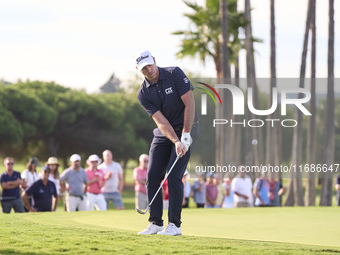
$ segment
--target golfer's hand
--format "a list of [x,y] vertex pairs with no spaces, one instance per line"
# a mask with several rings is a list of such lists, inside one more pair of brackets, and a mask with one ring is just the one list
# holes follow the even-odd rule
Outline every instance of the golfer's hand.
[[182,144],[186,147],[186,150],[188,150],[192,142],[192,139],[190,133],[182,133],[181,140]]
[[183,155],[184,156],[187,150],[185,146],[181,143],[183,142],[177,141],[176,141],[175,145],[176,153],[177,157],[180,153],[182,158]]

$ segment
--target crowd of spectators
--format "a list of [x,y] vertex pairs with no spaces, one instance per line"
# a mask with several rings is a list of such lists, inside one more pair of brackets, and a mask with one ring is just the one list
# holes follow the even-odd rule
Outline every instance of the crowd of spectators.
[[[70,158],[70,167],[60,173],[58,159],[51,156],[42,167],[38,175],[37,170],[40,161],[35,157],[30,158],[23,173],[14,170],[14,159],[8,156],[4,160],[5,171],[0,177],[2,190],[1,203],[3,213],[10,213],[12,207],[15,212],[37,212],[56,211],[58,200],[64,202],[65,211],[76,211],[97,210],[104,211],[108,209],[110,200],[117,210],[124,210],[122,195],[124,184],[123,169],[118,162],[113,161],[111,151],[105,150],[102,155],[105,162],[96,154],[90,155],[86,161],[88,167],[84,169],[80,166],[81,158],[79,154],[73,154]],[[284,189],[280,181],[276,180],[274,173],[264,174],[253,182],[244,170],[244,166],[240,166],[237,174],[234,178],[228,177],[223,179],[220,173],[208,173],[198,172],[197,177],[191,184],[187,178],[189,171],[185,171],[182,181],[184,185],[183,208],[189,208],[189,198],[192,197],[197,208],[221,208],[281,206],[281,199]],[[147,175],[149,156],[143,153],[139,158],[139,166],[133,170],[133,176],[135,183],[135,206],[139,209],[146,209],[148,205],[147,192]],[[167,209],[169,202],[167,181],[165,181],[162,189],[163,197],[163,209]],[[340,206],[340,175],[336,179],[337,205]]]

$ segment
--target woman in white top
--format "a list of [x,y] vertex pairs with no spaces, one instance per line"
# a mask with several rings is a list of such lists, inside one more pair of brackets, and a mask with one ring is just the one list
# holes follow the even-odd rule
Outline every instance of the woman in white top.
[[62,198],[60,183],[60,175],[58,169],[59,165],[58,160],[56,157],[50,157],[47,162],[46,164],[46,166],[47,164],[51,171],[50,177],[49,175],[49,180],[53,182],[55,182],[54,183],[56,187],[57,193],[59,198]]
[[[39,166],[39,161],[36,157],[32,157],[26,165],[27,169],[22,172],[21,177],[24,181],[26,183],[27,187],[29,187],[36,181],[40,179],[40,177],[36,171],[36,167]],[[29,202],[32,207],[32,199],[29,195]],[[24,210],[28,212],[27,208]]]

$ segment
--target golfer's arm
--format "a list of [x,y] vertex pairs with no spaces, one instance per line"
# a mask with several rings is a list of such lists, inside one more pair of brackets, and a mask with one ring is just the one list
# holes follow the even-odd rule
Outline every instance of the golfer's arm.
[[184,120],[183,133],[190,133],[192,125],[194,121],[195,113],[195,103],[193,94],[191,90],[190,90],[181,97],[182,100],[185,106],[184,115]]
[[178,137],[175,132],[173,128],[163,114],[159,111],[158,111],[152,115],[152,117],[155,122],[157,126],[160,130],[164,136],[165,136],[174,143],[175,143],[175,140],[179,138]]

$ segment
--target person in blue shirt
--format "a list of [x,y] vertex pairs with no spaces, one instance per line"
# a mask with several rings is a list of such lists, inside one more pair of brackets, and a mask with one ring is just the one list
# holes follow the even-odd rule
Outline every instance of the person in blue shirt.
[[4,161],[5,171],[0,178],[1,182],[1,186],[3,190],[1,200],[1,202],[3,213],[10,213],[11,209],[13,208],[15,212],[21,213],[25,212],[23,203],[20,197],[20,189],[25,187],[25,182],[22,180],[20,172],[15,171],[13,170],[14,164],[14,159],[10,157],[6,157]]
[[[23,192],[22,196],[22,200],[27,209],[31,212],[40,212],[55,211],[57,203],[57,194],[56,187],[54,183],[48,179],[51,172],[50,168],[47,166],[43,166],[41,172],[41,179],[35,182],[28,188]],[[28,196],[32,196],[32,207],[29,203]]]
[[192,91],[194,88],[191,83],[182,70],[178,67],[168,67],[162,68],[157,66],[155,60],[150,51],[146,50],[141,50],[135,56],[136,69],[141,72],[145,78],[138,91],[137,98],[149,116],[153,119],[157,126],[153,131],[154,137],[150,147],[149,158],[149,164],[147,176],[147,194],[149,201],[151,201],[165,176],[166,170],[170,168],[178,154],[182,154],[168,178],[169,196],[169,209],[168,213],[169,225],[164,230],[162,217],[163,209],[162,195],[160,192],[156,197],[150,208],[149,226],[144,230],[137,234],[144,234],[181,235],[181,217],[183,194],[183,185],[182,178],[187,166],[192,148],[189,148],[192,142],[197,140],[198,134],[198,119],[195,110],[195,106],[194,97]]
[[261,178],[257,178],[254,183],[254,188],[253,192],[255,197],[255,206],[268,206],[270,202],[269,193],[270,195],[270,186],[268,181],[266,175],[263,175]]

